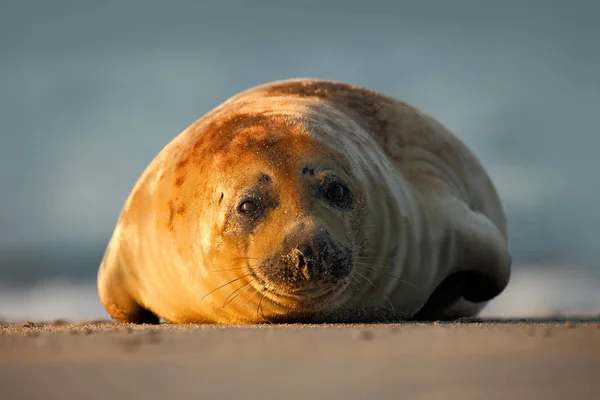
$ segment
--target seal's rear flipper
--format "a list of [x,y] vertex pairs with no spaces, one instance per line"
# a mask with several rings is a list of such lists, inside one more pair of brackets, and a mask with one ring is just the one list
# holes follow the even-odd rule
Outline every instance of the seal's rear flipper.
[[109,251],[106,254],[98,274],[98,295],[108,314],[115,320],[121,322],[141,324],[159,324],[159,318],[152,312],[143,307],[134,298],[128,288],[128,280],[127,275],[115,254],[119,251]]
[[[481,309],[487,303],[470,300],[466,300],[466,294],[473,288],[478,288],[480,283],[488,280],[488,278],[475,272],[465,271],[455,273],[444,280],[434,291],[427,302],[411,319],[418,321],[452,320],[464,317],[472,317],[478,314]],[[488,291],[482,290],[481,294],[486,293],[488,297],[497,291]]]
[[459,214],[455,214],[454,234],[457,254],[450,274],[462,274],[464,282],[462,297],[469,302],[480,303],[488,301],[499,295],[505,288],[510,280],[512,259],[509,252],[507,238],[497,226],[485,215],[468,209],[462,217],[456,218]]
[[506,287],[510,279],[511,261],[506,237],[498,227],[484,214],[471,210],[459,201],[445,200],[445,211],[452,207],[452,211],[446,213],[448,229],[442,242],[445,249],[441,253],[444,259],[440,261],[441,266],[446,262],[450,262],[450,267],[424,306],[413,318],[419,320],[445,320],[476,316],[488,301],[499,295]]

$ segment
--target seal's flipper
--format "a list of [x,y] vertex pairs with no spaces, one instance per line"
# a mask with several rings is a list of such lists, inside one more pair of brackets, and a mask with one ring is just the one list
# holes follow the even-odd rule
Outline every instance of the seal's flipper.
[[456,243],[456,254],[451,273],[463,273],[464,286],[462,295],[466,300],[476,303],[488,301],[500,294],[508,284],[510,278],[511,260],[506,237],[494,223],[484,214],[474,211],[463,205],[463,213],[450,213],[453,219],[451,226],[453,226]]
[[126,323],[145,324],[159,324],[159,318],[152,312],[143,308],[136,303],[133,302],[128,304],[122,302],[120,303],[109,300],[108,302],[103,302],[104,305],[111,318],[117,321]]
[[477,287],[479,281],[487,279],[484,276],[474,272],[462,271],[453,274],[444,280],[434,291],[427,302],[412,318],[413,320],[422,321],[451,320],[463,317],[472,317],[478,314],[485,303],[479,302],[468,301],[465,294],[472,287]]
[[[444,206],[447,230],[442,242],[446,250],[440,253],[449,260],[440,260],[440,265],[450,264],[445,277],[438,285],[426,303],[413,318],[417,320],[445,320],[463,317],[475,316],[487,302],[501,293],[509,283],[511,264],[511,260],[505,235],[486,215],[470,209],[462,201],[446,199]],[[453,209],[450,213],[447,208]]]
[[98,274],[98,294],[101,301],[110,316],[119,322],[155,324],[159,324],[159,318],[153,313],[140,305],[134,298],[128,288],[126,274],[119,262],[119,257],[114,254],[118,251],[112,251],[108,250],[103,261]]

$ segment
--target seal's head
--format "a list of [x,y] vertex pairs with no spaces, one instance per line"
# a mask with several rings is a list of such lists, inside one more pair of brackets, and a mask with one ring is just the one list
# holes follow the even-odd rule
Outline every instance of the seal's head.
[[201,238],[195,257],[201,264],[204,297],[202,302],[211,302],[218,310],[214,313],[221,318],[230,311],[239,316],[251,312],[270,319],[277,318],[285,320],[332,312],[342,306],[340,296],[349,283],[356,257],[365,244],[365,231],[362,227],[365,215],[365,196],[361,173],[343,149],[336,149],[322,132],[327,131],[335,135],[335,123],[322,118],[312,120],[309,113],[281,112],[281,105],[277,114],[239,113],[223,123],[206,127],[201,140],[208,145],[198,151],[197,158],[204,165],[203,170],[219,171],[203,179],[205,183],[196,190],[203,198],[197,221],[191,224],[201,230],[193,236]]

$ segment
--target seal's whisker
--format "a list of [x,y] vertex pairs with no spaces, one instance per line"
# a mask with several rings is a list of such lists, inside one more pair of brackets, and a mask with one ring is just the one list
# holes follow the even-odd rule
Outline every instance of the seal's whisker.
[[359,255],[369,255],[378,253],[378,251],[376,250],[372,250],[370,251],[369,252],[367,248],[359,248],[350,252],[354,253],[352,254]]
[[[231,293],[225,300],[222,307],[220,308],[223,308],[237,297],[238,297],[241,292],[242,294],[241,290],[246,288],[251,285],[255,278],[253,278],[247,283],[238,288]],[[233,298],[230,297],[234,296],[233,297]],[[228,299],[232,298],[231,299],[231,300]]]
[[404,283],[413,285],[409,282],[404,280],[403,279],[393,275],[391,275],[383,271],[378,270],[372,267],[366,266],[361,265],[357,263],[358,264],[354,267],[358,270],[366,272],[371,272],[380,275],[395,279]]
[[244,269],[251,266],[248,264],[247,264],[240,267],[232,268],[223,269],[215,270],[211,270],[208,272],[220,272],[231,271]]
[[251,273],[246,273],[248,274],[243,275],[228,282],[214,289],[203,296],[201,300],[202,301],[209,295],[214,292],[230,284],[246,277],[251,276]]
[[362,263],[358,262],[355,268],[356,268],[365,272],[371,272],[391,278],[395,279],[402,283],[406,284],[412,287],[417,290],[421,290],[414,284],[401,278],[391,275],[383,271],[376,269],[376,267],[380,267],[381,266],[373,265],[366,265]]
[[380,254],[381,253],[377,251],[369,252],[360,251],[352,253],[354,256],[359,259],[373,259],[386,260],[390,258],[385,256],[384,256]]
[[378,256],[380,257],[372,256],[368,257],[362,256],[357,256],[357,259],[360,260],[376,260],[385,259],[388,257]]
[[369,283],[383,294],[387,300],[391,308],[394,318],[396,318],[395,308],[394,307],[391,301],[391,300],[387,294],[373,282],[367,277],[359,271],[357,269],[356,273],[369,282]]
[[246,299],[245,303],[244,303],[243,307],[246,307],[249,303],[252,298],[260,291],[258,290],[254,290],[251,295],[247,298]]
[[264,318],[264,313],[261,309],[261,306],[262,302],[266,296],[264,292],[267,290],[267,284],[264,284],[260,291],[262,296],[257,306],[257,317],[258,319],[261,314]]
[[356,261],[359,262],[360,262],[365,265],[381,268],[389,268],[392,266],[389,264],[377,264],[372,262],[362,261],[360,259]]
[[356,292],[360,292],[360,288],[357,284],[357,281],[355,277],[351,276],[349,276],[350,280],[349,283],[353,285],[353,287],[358,291]]

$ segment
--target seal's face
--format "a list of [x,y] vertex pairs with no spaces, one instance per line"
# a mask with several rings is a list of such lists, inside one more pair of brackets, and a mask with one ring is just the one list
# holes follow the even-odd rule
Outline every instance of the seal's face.
[[210,246],[213,266],[217,271],[232,272],[225,284],[231,287],[218,290],[225,296],[238,289],[247,293],[236,302],[243,302],[258,291],[263,296],[255,296],[257,300],[267,298],[272,307],[266,306],[268,314],[283,316],[301,309],[303,314],[314,312],[328,312],[340,307],[338,294],[348,285],[361,241],[362,207],[364,196],[352,173],[351,164],[344,154],[336,151],[310,132],[306,125],[281,123],[271,119],[259,125],[246,125],[235,134],[226,148],[221,150],[216,167],[221,172],[213,196],[217,196],[223,223],[214,229]]
[[[261,173],[254,186],[243,189],[233,201],[224,235],[236,238],[231,242],[250,268],[250,276],[265,289],[271,288],[277,294],[295,297],[299,300],[315,299],[335,288],[350,272],[353,261],[353,250],[352,241],[347,233],[350,229],[347,220],[352,211],[352,195],[346,183],[333,171],[316,171],[314,166],[296,166],[298,178],[289,183],[290,176],[277,176]],[[334,229],[335,224],[346,229]],[[246,240],[236,240],[241,237]]]

